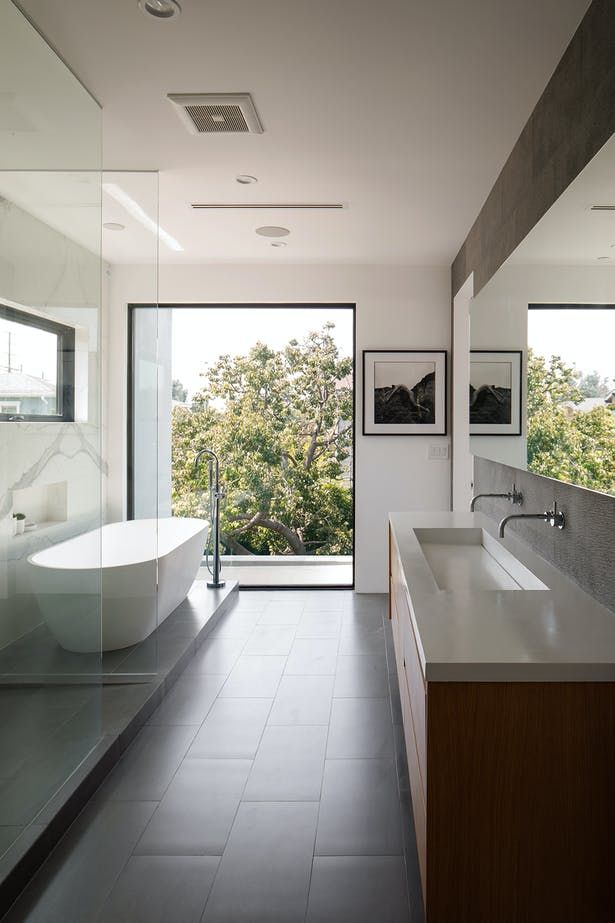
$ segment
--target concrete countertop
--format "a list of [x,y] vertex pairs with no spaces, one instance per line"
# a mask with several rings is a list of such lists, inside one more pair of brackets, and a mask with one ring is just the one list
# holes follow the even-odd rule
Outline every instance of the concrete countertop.
[[615,613],[605,608],[511,534],[499,542],[550,589],[546,590],[478,590],[463,592],[439,590],[416,535],[414,529],[479,527],[494,536],[494,524],[480,513],[443,513],[409,512],[389,514],[393,539],[398,549],[410,601],[410,608],[425,677],[428,681],[501,681],[552,682],[615,681]]

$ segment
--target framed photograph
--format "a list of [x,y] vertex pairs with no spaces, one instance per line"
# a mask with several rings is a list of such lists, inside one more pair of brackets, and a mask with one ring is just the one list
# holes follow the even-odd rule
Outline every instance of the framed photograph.
[[363,435],[446,435],[447,352],[438,350],[368,350],[363,352]]
[[522,369],[522,351],[472,350],[470,354],[470,403],[469,414],[471,435],[521,435]]

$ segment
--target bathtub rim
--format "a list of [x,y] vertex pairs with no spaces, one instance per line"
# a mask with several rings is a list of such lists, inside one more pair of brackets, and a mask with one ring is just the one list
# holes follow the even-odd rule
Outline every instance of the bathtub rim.
[[[191,517],[161,517],[145,519],[123,520],[104,524],[45,548],[36,551],[27,556],[26,561],[32,566],[43,570],[56,571],[70,571],[84,573],[88,571],[96,573],[121,568],[125,568],[157,561],[171,554],[184,543],[190,540],[203,531],[209,534],[210,524],[208,520]],[[166,549],[163,554],[152,555],[148,554],[141,557],[133,557],[126,561],[113,561],[113,563],[103,563],[101,550],[100,560],[96,563],[89,561],[82,563],[74,561],[63,563],[46,563],[39,559],[51,551],[56,551],[64,546],[77,541],[86,535],[98,532],[103,535],[105,530],[110,530],[119,526],[129,526],[133,524],[148,525],[167,523],[171,522],[192,523],[194,528],[179,541],[170,548]]]

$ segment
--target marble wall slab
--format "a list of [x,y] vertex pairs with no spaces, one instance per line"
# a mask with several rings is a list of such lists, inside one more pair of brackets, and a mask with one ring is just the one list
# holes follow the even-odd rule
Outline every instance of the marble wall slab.
[[[27,560],[34,552],[101,525],[105,466],[102,455],[101,390],[101,257],[53,228],[6,197],[12,192],[21,199],[33,188],[31,175],[24,184],[21,173],[0,171],[0,188],[5,196],[0,206],[0,302],[49,317],[76,328],[76,422],[0,422],[0,649],[35,628],[42,619],[33,582],[33,567]],[[38,523],[36,530],[14,537],[12,515],[31,487],[41,487],[54,484],[65,496],[64,510],[52,513],[53,518]],[[70,207],[82,205],[86,210],[85,225],[96,225],[100,237],[100,209],[93,208],[91,176],[81,184],[82,175],[74,175],[72,184],[58,186],[56,174],[48,174],[49,194],[68,189],[75,193]],[[45,180],[37,174],[39,191],[45,188]]]

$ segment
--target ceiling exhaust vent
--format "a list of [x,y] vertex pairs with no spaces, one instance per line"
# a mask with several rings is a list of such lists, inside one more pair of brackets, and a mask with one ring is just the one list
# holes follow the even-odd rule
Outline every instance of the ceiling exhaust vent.
[[231,94],[168,94],[168,98],[174,105],[182,121],[192,134],[215,133],[263,133],[263,129],[250,94],[246,93],[233,93]]

